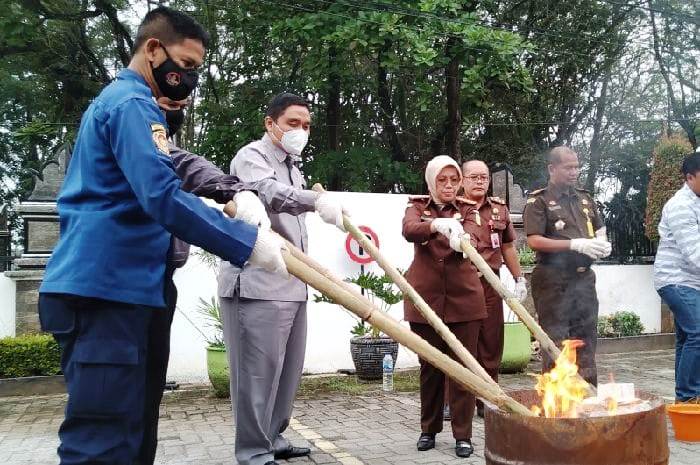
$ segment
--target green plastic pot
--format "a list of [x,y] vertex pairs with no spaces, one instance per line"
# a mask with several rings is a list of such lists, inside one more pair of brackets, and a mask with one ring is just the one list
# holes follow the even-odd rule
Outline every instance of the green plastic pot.
[[499,371],[503,373],[515,373],[523,371],[527,366],[531,357],[530,333],[524,323],[520,322],[509,322],[504,324],[504,347],[503,354]]
[[230,373],[226,349],[218,346],[209,346],[207,349],[207,363],[208,375],[215,392],[215,396],[221,398],[226,398],[230,397]]

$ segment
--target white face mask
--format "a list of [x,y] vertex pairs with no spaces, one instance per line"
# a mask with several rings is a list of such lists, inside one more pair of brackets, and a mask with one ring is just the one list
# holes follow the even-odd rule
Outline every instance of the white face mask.
[[[301,128],[284,131],[275,123],[272,124],[277,127],[283,134],[281,140],[278,140],[284,150],[293,155],[299,156],[307,144],[309,136],[308,132]],[[276,139],[277,139],[275,135],[271,133]]]

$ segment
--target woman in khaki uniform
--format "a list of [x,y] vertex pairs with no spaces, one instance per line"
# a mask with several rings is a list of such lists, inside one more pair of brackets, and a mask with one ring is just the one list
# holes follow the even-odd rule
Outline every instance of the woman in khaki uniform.
[[[439,156],[428,162],[425,176],[430,192],[430,196],[417,196],[410,199],[403,222],[403,236],[410,242],[414,243],[414,258],[405,276],[409,282],[471,353],[476,355],[480,321],[487,316],[482,286],[475,266],[454,249],[459,248],[458,237],[464,233],[463,223],[469,214],[473,214],[475,202],[455,196],[462,180],[459,166],[451,157]],[[417,446],[419,451],[432,449],[435,445],[435,435],[442,431],[445,376],[441,371],[420,359],[421,433]],[[458,457],[469,457],[474,451],[471,441],[472,421],[476,398],[460,385],[450,380],[448,399],[452,414],[451,423],[456,444],[455,451]],[[435,347],[456,359],[444,341],[424,319],[410,300],[404,299],[404,319],[410,323],[411,329]]]

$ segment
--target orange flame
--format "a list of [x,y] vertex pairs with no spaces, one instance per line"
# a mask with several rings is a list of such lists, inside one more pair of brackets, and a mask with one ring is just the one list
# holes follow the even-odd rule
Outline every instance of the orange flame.
[[536,388],[541,400],[542,406],[533,406],[532,411],[539,415],[543,413],[546,418],[578,418],[577,407],[585,398],[587,390],[587,383],[578,376],[578,367],[576,363],[576,349],[584,344],[581,340],[564,340],[563,345],[563,350],[555,362],[554,368],[548,372],[537,376]]

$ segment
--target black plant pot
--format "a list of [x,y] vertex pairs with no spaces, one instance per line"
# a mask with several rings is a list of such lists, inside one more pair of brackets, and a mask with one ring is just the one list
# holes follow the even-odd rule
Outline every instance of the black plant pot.
[[398,353],[398,343],[387,337],[376,338],[356,337],[351,339],[350,343],[351,355],[356,369],[356,373],[359,379],[364,380],[377,380],[382,379],[383,373],[382,363],[386,354],[391,354],[395,366]]

